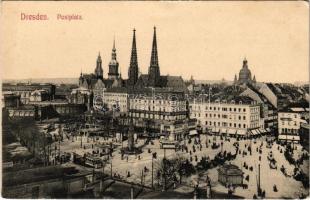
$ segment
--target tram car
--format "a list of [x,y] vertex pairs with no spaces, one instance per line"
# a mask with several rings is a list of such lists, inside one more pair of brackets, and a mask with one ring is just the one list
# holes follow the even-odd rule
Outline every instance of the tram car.
[[101,168],[103,165],[102,160],[98,157],[96,157],[90,154],[87,154],[85,158],[85,165],[92,167],[98,169],[96,168]]

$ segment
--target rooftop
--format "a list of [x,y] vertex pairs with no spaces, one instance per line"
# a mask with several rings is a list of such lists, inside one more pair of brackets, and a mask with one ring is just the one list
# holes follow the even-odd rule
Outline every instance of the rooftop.
[[47,166],[49,167],[42,167],[29,169],[11,172],[3,173],[3,185],[8,187],[9,186],[21,185],[24,184],[36,182],[50,180],[50,179],[63,178],[64,176],[71,177],[83,175],[74,167],[50,166]]

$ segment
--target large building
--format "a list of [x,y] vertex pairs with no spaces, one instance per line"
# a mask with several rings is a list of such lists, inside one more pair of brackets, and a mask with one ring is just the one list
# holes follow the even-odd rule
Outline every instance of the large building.
[[88,108],[86,109],[89,110],[93,107],[93,101],[94,97],[93,93],[89,90],[85,88],[75,88],[77,89],[73,89],[68,99],[68,102],[71,104],[75,104],[84,105]]
[[[144,74],[140,75],[135,84],[135,86],[140,88],[149,87],[169,88],[175,91],[180,91],[184,92],[188,90],[181,76],[171,76],[169,75],[165,76],[161,75],[160,70],[158,57],[157,44],[156,31],[156,27],[154,27],[154,31],[151,56],[150,65],[148,69],[148,74]],[[129,71],[129,75],[133,76],[128,78],[134,80],[135,80],[136,76],[136,68],[132,67]],[[136,55],[136,52],[133,52],[132,55]],[[137,58],[133,56],[132,56],[132,58]],[[132,49],[135,50],[135,48]],[[135,66],[137,65],[132,65]]]
[[237,75],[235,75],[234,82],[234,84],[238,84],[243,85],[241,84],[246,84],[251,83],[249,84],[254,84],[256,83],[256,79],[255,74],[252,79],[252,75],[251,72],[248,66],[248,62],[245,57],[245,59],[243,61],[243,65],[239,73],[239,77],[237,79]]
[[242,96],[231,97],[233,98],[222,99],[218,99],[209,101],[204,98],[194,99],[190,102],[189,106],[190,112],[190,118],[197,118],[199,124],[204,132],[208,132],[224,134],[229,135],[237,135],[245,137],[253,135],[257,135],[265,132],[264,126],[261,122],[260,115],[260,105],[255,101],[248,97]]
[[[187,109],[185,96],[183,92],[178,92],[160,88],[145,88],[140,90],[133,90],[129,95],[129,116],[133,117],[135,126],[140,127],[144,127],[149,125],[154,129],[159,130],[162,123],[166,121],[170,121],[185,120],[187,117]],[[149,123],[148,125],[145,124]]]
[[121,86],[125,85],[124,81],[123,81],[119,72],[119,64],[117,60],[117,57],[115,44],[115,40],[114,39],[113,46],[111,56],[111,60],[109,63],[109,67],[108,78],[104,78],[104,72],[102,64],[102,59],[100,53],[99,54],[97,58],[96,65],[94,72],[95,73],[85,74],[81,73],[79,79],[79,87],[81,87],[92,90],[98,90],[98,87],[103,89],[104,88],[110,88],[115,86],[115,81],[120,83],[120,87]]
[[[81,73],[79,79],[79,86],[82,90],[87,89],[94,97],[99,96],[103,97],[104,91],[110,88],[125,88],[131,90],[135,88],[142,90],[147,87],[160,88],[164,88],[169,89],[175,91],[180,91],[184,92],[188,90],[181,76],[161,76],[158,61],[157,45],[156,32],[156,28],[154,27],[153,45],[152,46],[151,60],[148,74],[143,74],[139,76],[139,72],[137,52],[136,43],[136,32],[137,31],[133,30],[133,36],[131,54],[130,63],[128,71],[128,80],[123,80],[120,73],[118,72],[119,68],[119,64],[117,60],[115,44],[114,40],[112,51],[112,57],[109,66],[108,78],[106,79],[103,77],[104,71],[102,67],[102,60],[100,52],[97,59],[96,66],[94,73],[89,74],[85,74]],[[108,93],[112,92],[114,90],[110,90]],[[120,89],[124,91],[126,89]],[[111,107],[111,104],[108,105]]]
[[279,132],[278,138],[279,140],[291,142],[299,142],[300,140],[300,131],[302,126],[304,127],[309,126],[309,104],[308,102],[304,102],[302,103],[290,104],[290,105],[282,109],[278,112],[278,134]]
[[291,103],[297,102],[303,98],[303,96],[302,92],[299,92],[297,87],[291,86],[293,85],[283,84],[268,83],[264,83],[260,86],[259,90],[268,100],[271,104],[279,110],[283,109]]
[[20,95],[17,95],[12,92],[2,92],[2,107],[6,107],[4,108],[11,107],[19,107],[20,103]]
[[48,100],[53,100],[55,97],[55,92],[56,86],[52,84],[39,84],[35,83],[31,84],[26,84],[22,83],[14,84],[4,83],[2,86],[2,91],[5,92],[11,92],[16,95],[20,95],[20,100],[22,104],[28,104],[32,102],[30,101],[34,101],[41,100],[39,101]]
[[251,98],[257,102],[259,105],[260,103],[261,116],[261,120],[263,120],[264,126],[264,128],[268,131],[274,130],[277,129],[277,122],[278,124],[277,115],[277,110],[268,100],[265,96],[258,91],[255,87],[250,84],[247,84],[247,88],[239,95],[242,96],[247,96]]
[[128,111],[129,106],[128,95],[129,97],[128,91],[126,88],[122,87],[114,87],[116,88],[111,88],[104,91],[103,100],[104,105],[107,109],[107,110],[120,112],[123,113],[127,113]]

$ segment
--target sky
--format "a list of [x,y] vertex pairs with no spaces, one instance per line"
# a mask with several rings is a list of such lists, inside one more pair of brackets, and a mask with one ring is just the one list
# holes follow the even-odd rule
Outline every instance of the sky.
[[[103,2],[99,1],[91,2],[54,1],[44,2],[16,2],[4,1],[1,10],[2,14],[1,55],[0,61],[2,78],[6,79],[79,77],[80,72],[89,73],[94,71],[98,52],[100,52],[103,62],[104,77],[107,77],[108,69],[114,37],[116,42],[117,56],[123,78],[127,78],[132,40],[133,28],[136,30],[138,62],[141,73],[147,73],[150,62],[153,31],[153,26],[156,26],[159,63],[162,75],[176,75],[188,80],[192,74],[194,79],[203,80],[232,80],[242,67],[242,60],[247,57],[249,68],[256,77],[256,81],[269,82],[284,82],[309,81],[309,4],[303,1],[283,1],[279,2],[265,1],[252,1],[238,2],[234,1],[184,2]],[[47,14],[50,20],[42,21],[21,21],[21,13],[32,14]],[[81,15],[83,19],[76,21],[62,21],[56,19],[57,14],[69,15],[74,14]]]

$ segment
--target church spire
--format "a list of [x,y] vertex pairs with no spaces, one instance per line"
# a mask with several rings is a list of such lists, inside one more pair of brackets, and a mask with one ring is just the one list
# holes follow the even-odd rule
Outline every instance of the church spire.
[[149,78],[149,86],[153,87],[158,86],[158,85],[160,81],[160,71],[158,61],[157,43],[156,34],[156,27],[154,27],[153,41],[152,45],[152,49],[150,65],[148,74]]
[[109,64],[109,69],[108,78],[111,79],[117,79],[119,75],[118,72],[119,64],[117,60],[116,50],[115,45],[115,38],[114,36],[113,43],[112,53],[111,56],[111,60]]
[[152,47],[151,59],[150,66],[158,67],[158,59],[157,46],[156,31],[156,27],[154,26],[153,42]]
[[113,50],[116,50],[115,45],[115,37],[114,35],[113,44]]
[[134,28],[133,31],[133,36],[132,47],[131,54],[130,67],[134,66],[134,67],[138,65],[137,60],[137,55],[136,42],[136,38],[135,34],[136,30]]
[[103,79],[103,72],[102,65],[102,61],[101,56],[99,51],[99,53],[97,59],[96,65],[95,72],[96,77],[99,78]]
[[136,41],[136,37],[135,33],[136,31],[137,30],[133,29],[133,37],[131,53],[130,64],[128,73],[129,85],[134,86],[136,83],[138,79],[138,63],[137,56]]
[[234,82],[235,83],[237,83],[237,75],[235,73]]
[[113,41],[112,55],[112,60],[116,60],[115,61],[117,60],[116,55],[115,41],[115,37]]

